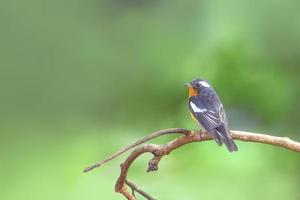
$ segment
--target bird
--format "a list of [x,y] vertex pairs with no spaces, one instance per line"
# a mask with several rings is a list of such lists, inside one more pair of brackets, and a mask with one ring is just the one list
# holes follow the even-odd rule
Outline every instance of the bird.
[[237,146],[230,136],[230,130],[227,117],[222,103],[218,95],[214,89],[208,81],[200,78],[196,78],[189,83],[185,84],[188,88],[188,95],[189,93],[188,103],[189,109],[193,119],[204,129],[208,132],[208,133],[216,142],[220,147],[224,142],[229,152],[233,152],[238,150]]

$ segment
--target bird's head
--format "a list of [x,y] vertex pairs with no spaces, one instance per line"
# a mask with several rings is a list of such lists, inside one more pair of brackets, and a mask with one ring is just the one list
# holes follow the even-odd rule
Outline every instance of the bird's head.
[[189,97],[198,95],[201,91],[205,88],[211,87],[209,83],[206,80],[197,78],[198,79],[193,79],[190,83],[184,84],[188,87],[189,93]]

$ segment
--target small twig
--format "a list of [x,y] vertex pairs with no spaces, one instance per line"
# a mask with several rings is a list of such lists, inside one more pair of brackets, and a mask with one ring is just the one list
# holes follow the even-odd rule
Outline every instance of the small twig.
[[181,128],[169,128],[171,129],[160,130],[156,132],[154,132],[140,139],[136,142],[126,147],[111,155],[107,158],[94,164],[89,166],[84,169],[84,172],[87,172],[92,170],[95,168],[99,167],[105,163],[117,157],[123,153],[133,148],[150,140],[163,135],[170,134],[180,133],[181,134],[189,134],[190,132],[189,130]]
[[[210,135],[205,131],[199,131],[197,132],[184,129],[174,129],[168,129],[156,132],[151,134],[131,145],[114,154],[107,159],[103,161],[89,167],[87,171],[92,169],[98,166],[114,158],[127,150],[145,142],[158,136],[171,133],[172,130],[177,131],[174,133],[181,133],[185,135],[175,139],[164,145],[149,144],[145,144],[142,146],[135,149],[127,158],[121,166],[121,172],[115,186],[115,191],[120,193],[124,195],[128,200],[136,200],[135,196],[128,191],[128,187],[137,192],[141,194],[145,197],[150,200],[155,200],[153,198],[143,191],[139,189],[133,184],[127,181],[127,175],[129,168],[136,158],[145,153],[148,152],[152,153],[154,156],[149,162],[147,171],[156,171],[158,168],[158,164],[163,156],[168,154],[174,150],[186,144],[194,142],[200,142],[210,140],[212,139]],[[300,152],[300,143],[294,141],[288,138],[284,137],[277,137],[269,135],[253,133],[249,132],[237,131],[231,131],[231,135],[232,139],[237,140],[248,142],[255,142],[273,145],[291,150],[296,152]]]
[[[156,199],[152,197],[144,191],[140,189],[134,184],[131,182],[127,180],[126,179],[126,183],[132,190],[137,192],[146,198],[146,199],[151,200],[156,200]],[[133,195],[134,197],[134,194]]]

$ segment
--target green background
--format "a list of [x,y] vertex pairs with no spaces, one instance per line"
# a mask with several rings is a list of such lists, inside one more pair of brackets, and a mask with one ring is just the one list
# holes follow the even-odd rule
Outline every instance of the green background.
[[[228,114],[232,129],[268,133],[273,135],[284,136],[300,141],[299,129],[300,63],[300,3],[296,0],[278,1],[264,0],[244,1],[232,0],[228,1],[132,0],[108,0],[104,1],[90,0],[43,0],[1,0],[0,5],[0,92],[0,199],[7,200],[27,199],[31,200],[124,199],[121,195],[114,193],[114,185],[120,171],[119,164],[125,159],[125,155],[88,174],[81,173],[84,167],[101,159],[153,131],[170,127],[199,128],[191,119],[187,107],[187,90],[183,84],[196,77],[203,77],[211,82],[221,98]],[[137,160],[130,171],[129,179],[157,198],[166,200],[227,199],[233,200],[268,199],[284,199],[295,200],[300,198],[299,154],[286,150],[266,145],[237,142],[239,149],[237,153],[228,153],[224,147],[220,148],[213,142],[188,144],[163,159],[158,172],[145,173],[150,155],[146,155]],[[165,143],[176,136],[166,136],[152,142]]]

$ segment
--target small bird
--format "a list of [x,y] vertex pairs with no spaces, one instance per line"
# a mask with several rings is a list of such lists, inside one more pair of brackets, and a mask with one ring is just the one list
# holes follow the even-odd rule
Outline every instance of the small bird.
[[188,87],[189,93],[189,99],[188,103],[189,105],[189,109],[194,120],[195,120],[209,133],[220,147],[224,142],[229,152],[237,151],[238,149],[234,141],[231,139],[229,126],[225,111],[221,102],[217,94],[211,85],[206,80],[200,79],[194,79],[189,83],[185,85]]

